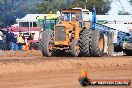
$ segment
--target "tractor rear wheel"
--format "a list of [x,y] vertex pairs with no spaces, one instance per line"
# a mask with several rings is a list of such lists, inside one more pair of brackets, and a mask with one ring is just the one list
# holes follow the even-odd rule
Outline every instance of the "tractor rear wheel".
[[79,44],[80,52],[81,56],[90,56],[89,45],[89,44],[91,40],[91,38],[92,30],[88,29],[83,29],[80,34],[80,39]]
[[74,38],[73,40],[72,38],[71,51],[71,55],[75,57],[77,57],[79,54],[80,50],[79,49],[78,40]]
[[105,43],[104,40],[104,36],[102,32],[100,31],[102,30],[93,30],[93,31],[90,44],[90,52],[92,56],[97,57],[101,57],[103,55],[104,51],[104,47]]
[[44,30],[42,34],[42,38],[41,42],[42,46],[41,44],[42,48],[42,53],[43,55],[48,57],[51,56],[52,56],[53,52],[53,44],[54,46],[53,38],[53,34],[52,36],[53,32],[52,30]]

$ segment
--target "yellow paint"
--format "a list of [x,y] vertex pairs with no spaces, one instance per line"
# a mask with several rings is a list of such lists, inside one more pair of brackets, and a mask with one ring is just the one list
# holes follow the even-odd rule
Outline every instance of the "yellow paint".
[[[58,18],[60,16],[57,14],[53,14],[49,13],[51,14],[47,14],[46,19],[51,19]],[[37,20],[43,19],[45,18],[41,16],[36,18],[39,19]]]
[[[55,28],[53,29],[56,29],[56,27],[60,27],[61,26],[65,27],[66,33],[66,40],[64,41],[56,41],[54,37],[54,45],[65,45],[69,46],[71,44],[71,40],[72,40],[70,36],[69,38],[69,33],[71,30],[73,35],[74,33],[74,37],[77,41],[80,37],[79,34],[82,29],[83,27],[84,22],[83,19],[81,20],[78,19],[78,15],[76,15],[75,20],[72,20],[70,24],[69,20],[65,21],[60,21],[62,20],[58,21],[61,22],[53,27]],[[63,10],[62,13],[81,13],[81,10],[77,9],[70,9],[72,10],[68,9],[70,10]],[[86,27],[85,25],[86,29],[90,29],[90,21],[89,21],[85,22]],[[79,26],[79,22],[82,22],[82,28]],[[56,33],[55,30],[54,31],[54,35]],[[75,30],[76,31],[73,30],[74,28]]]

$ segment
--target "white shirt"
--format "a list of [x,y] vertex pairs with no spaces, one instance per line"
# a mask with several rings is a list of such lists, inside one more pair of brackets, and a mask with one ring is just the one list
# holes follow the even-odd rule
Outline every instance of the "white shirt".
[[3,34],[0,30],[0,40],[3,40],[2,35],[3,37]]

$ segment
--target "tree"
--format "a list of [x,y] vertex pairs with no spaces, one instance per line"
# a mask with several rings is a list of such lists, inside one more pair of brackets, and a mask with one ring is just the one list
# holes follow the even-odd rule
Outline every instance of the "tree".
[[[85,8],[86,5],[86,8],[90,10],[91,12],[94,5],[95,6],[97,11],[97,14],[105,14],[111,9],[111,5],[110,7],[112,1],[110,0],[74,0],[72,3],[72,7],[80,7]],[[87,1],[87,2],[86,3],[86,1]]]
[[80,0],[77,0],[73,1],[71,6],[72,8],[77,7],[79,7],[84,8],[85,6],[85,1]]
[[38,13],[45,13],[45,14],[50,12],[51,11],[53,12],[51,13],[56,13],[58,10],[65,9],[67,6],[64,0],[58,0],[50,2],[51,1],[46,1],[44,0],[44,1],[37,5],[37,9]]
[[21,18],[25,16],[26,14],[31,13],[31,14],[34,13],[49,13],[51,10],[54,14],[55,13],[59,10],[61,10],[67,8],[78,7],[82,7],[84,8],[86,4],[86,6],[88,10],[89,8],[90,12],[95,4],[97,11],[98,14],[103,14],[107,13],[110,9],[110,7],[111,1],[107,0],[87,0],[89,2],[85,3],[86,0],[4,0],[0,0],[0,27],[4,27],[9,26],[15,23],[16,18]]
[[132,0],[129,0],[129,2],[132,6]]
[[37,9],[36,4],[40,2],[38,1],[42,1],[40,0],[0,0],[0,11],[1,9],[0,14],[1,14],[0,17],[0,27],[4,27],[9,26],[15,23],[16,18],[21,18],[25,16],[26,14],[31,13],[37,13]]
[[[89,8],[90,12],[95,4],[97,11],[98,14],[103,14],[107,13],[110,9],[111,1],[110,0],[52,0],[52,2],[51,2],[48,0],[44,0],[42,3],[37,6],[38,8],[38,12],[41,13],[47,13],[51,11],[54,13],[59,10],[66,8],[80,7],[85,8],[85,4],[87,8],[88,10]],[[85,2],[87,1],[87,3]]]

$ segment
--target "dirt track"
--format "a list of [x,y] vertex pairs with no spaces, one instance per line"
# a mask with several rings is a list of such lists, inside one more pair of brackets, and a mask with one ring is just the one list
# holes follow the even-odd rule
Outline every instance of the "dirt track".
[[[52,57],[48,58],[46,57],[42,57],[41,53],[40,51],[36,51],[32,52],[33,51],[23,52],[14,52],[12,51],[13,54],[8,53],[10,52],[5,52],[1,54],[0,59],[0,88],[82,88],[79,83],[78,80],[78,79],[81,74],[81,69],[87,70],[91,79],[131,79],[132,81],[132,57],[127,57],[123,56],[117,57],[98,57],[100,58],[94,57],[86,57],[88,58],[82,57],[75,58],[67,57]],[[132,86],[127,86],[122,87],[118,86],[120,87],[95,87],[98,88],[132,88]],[[96,88],[94,87],[87,87],[90,88]]]

